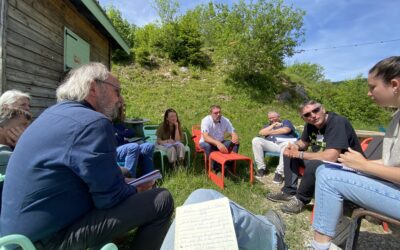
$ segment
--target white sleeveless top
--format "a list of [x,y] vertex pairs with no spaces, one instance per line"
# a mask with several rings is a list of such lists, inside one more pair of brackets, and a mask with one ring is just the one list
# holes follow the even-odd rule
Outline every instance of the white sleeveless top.
[[400,128],[399,124],[400,122],[400,110],[397,110],[394,114],[392,119],[387,130],[383,141],[383,145],[382,158],[384,165],[396,167],[400,167]]

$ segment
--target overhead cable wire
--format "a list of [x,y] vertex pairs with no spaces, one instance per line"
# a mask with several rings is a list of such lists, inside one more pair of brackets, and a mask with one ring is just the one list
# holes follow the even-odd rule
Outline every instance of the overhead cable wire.
[[344,45],[340,45],[327,47],[310,49],[303,49],[295,52],[299,53],[313,51],[328,50],[344,48],[351,47],[358,47],[370,45],[375,44],[383,44],[387,43],[396,42],[400,41],[400,37],[399,39],[395,39],[382,41],[369,42],[353,44]]

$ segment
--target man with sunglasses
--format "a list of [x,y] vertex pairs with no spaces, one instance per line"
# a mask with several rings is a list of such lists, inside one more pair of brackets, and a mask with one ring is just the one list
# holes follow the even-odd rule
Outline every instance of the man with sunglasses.
[[[306,123],[301,138],[293,144],[289,144],[284,151],[284,169],[285,177],[284,186],[279,193],[270,193],[267,198],[275,202],[288,202],[281,206],[281,210],[286,213],[299,213],[303,210],[304,206],[310,202],[314,195],[315,181],[315,173],[318,167],[323,164],[322,160],[336,162],[340,154],[347,151],[349,147],[357,151],[363,153],[356,134],[350,122],[344,117],[332,112],[327,112],[321,104],[315,101],[311,100],[299,105],[299,112],[301,116]],[[305,171],[298,189],[297,186],[300,166],[305,166]]]

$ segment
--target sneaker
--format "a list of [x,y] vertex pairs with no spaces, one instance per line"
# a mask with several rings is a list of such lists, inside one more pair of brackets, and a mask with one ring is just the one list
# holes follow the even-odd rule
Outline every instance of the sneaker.
[[[331,242],[329,246],[328,250],[342,250],[342,248],[341,248],[332,242]],[[313,243],[311,240],[305,247],[306,250],[314,250],[317,248],[314,248]]]
[[281,174],[277,173],[276,172],[272,181],[273,183],[278,184],[282,184],[284,179],[284,178]]
[[255,177],[261,178],[265,176],[266,172],[266,170],[264,169],[258,169],[256,172]]
[[267,199],[268,199],[275,202],[280,202],[289,201],[295,196],[288,194],[285,193],[281,191],[276,193],[271,193],[267,195]]
[[296,214],[301,212],[305,206],[305,204],[296,197],[294,195],[289,201],[289,202],[281,206],[281,210],[286,213],[292,214]]

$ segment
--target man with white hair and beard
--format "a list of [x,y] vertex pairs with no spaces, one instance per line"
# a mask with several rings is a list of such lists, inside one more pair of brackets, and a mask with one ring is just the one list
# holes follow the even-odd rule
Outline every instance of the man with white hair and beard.
[[154,183],[147,183],[137,188],[126,183],[129,179],[124,178],[116,162],[116,151],[115,138],[111,120],[116,117],[122,100],[120,83],[102,63],[90,63],[71,71],[64,82],[57,90],[58,103],[44,111],[23,134],[18,143],[10,160],[6,173],[7,177],[4,184],[2,210],[0,219],[1,235],[22,234],[30,238],[39,249],[80,249],[95,248],[125,234],[137,227],[131,249],[159,249],[168,228],[173,209],[173,200],[171,194],[165,189],[158,188],[150,189]]

